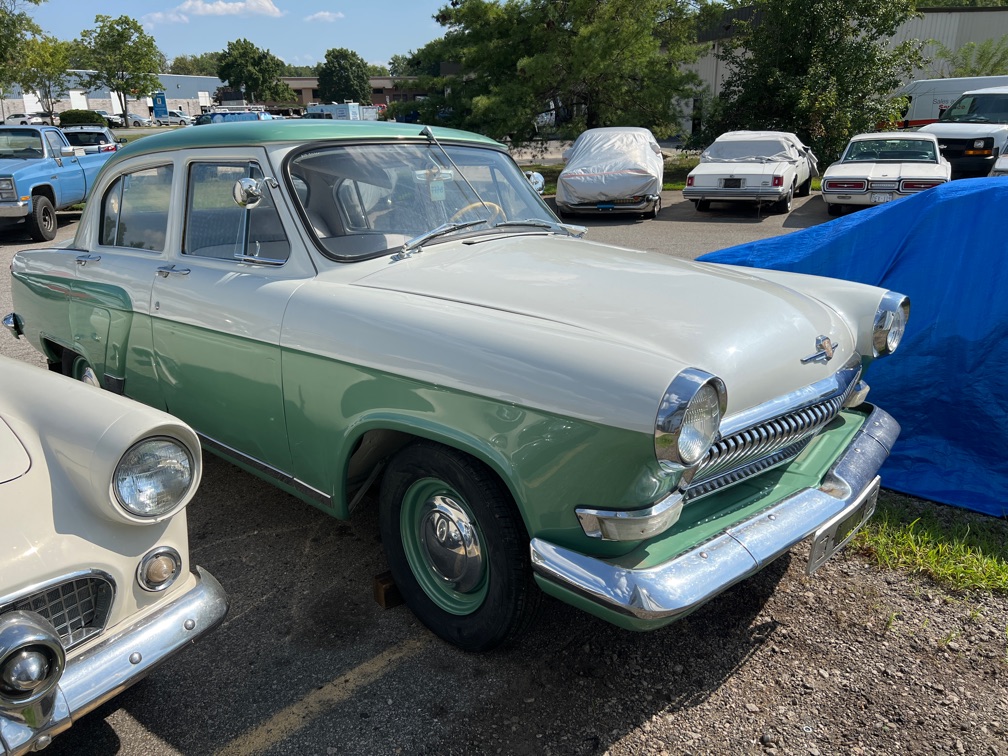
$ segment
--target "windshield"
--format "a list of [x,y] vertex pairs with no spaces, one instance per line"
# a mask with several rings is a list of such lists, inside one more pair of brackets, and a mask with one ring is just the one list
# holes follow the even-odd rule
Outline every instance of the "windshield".
[[940,117],[941,122],[975,122],[1008,123],[1008,94],[975,93],[963,95],[950,106]]
[[784,140],[773,139],[746,141],[735,140],[715,141],[701,156],[701,160],[707,162],[726,162],[737,161],[741,162],[790,161],[797,160],[798,156],[795,148]]
[[[301,206],[302,215],[323,249],[337,259],[358,259],[400,248],[404,243],[448,224],[459,224],[458,233],[480,233],[502,222],[539,221],[555,225],[556,219],[512,160],[505,154],[493,149],[445,145],[451,161],[436,143],[422,144],[385,144],[334,146],[313,149],[294,156],[287,164],[288,177]],[[451,235],[452,229],[442,230],[430,243]]]
[[44,153],[41,134],[38,130],[30,129],[6,128],[0,130],[0,158],[24,158],[28,159],[42,157]]
[[875,139],[854,141],[850,143],[842,159],[843,163],[856,162],[882,162],[886,161],[901,162],[923,162],[938,163],[938,158],[935,143],[929,140],[900,138],[898,139]]

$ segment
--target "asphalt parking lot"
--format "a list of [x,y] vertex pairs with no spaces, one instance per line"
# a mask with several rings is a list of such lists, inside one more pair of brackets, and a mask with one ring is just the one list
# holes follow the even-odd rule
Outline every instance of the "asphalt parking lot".
[[[749,657],[737,651],[705,659],[704,677],[683,676],[702,648],[716,647],[718,634],[743,635],[755,647],[762,642],[759,628],[747,626],[787,568],[786,558],[705,611],[710,627],[694,622],[648,634],[629,634],[557,602],[549,602],[533,631],[515,646],[484,655],[465,654],[433,637],[403,606],[384,609],[373,598],[374,578],[386,569],[379,539],[375,506],[365,506],[353,522],[339,522],[226,463],[208,456],[201,490],[188,510],[192,561],[209,569],[231,595],[230,613],[217,630],[54,740],[48,754],[247,754],[578,753],[631,752],[625,745],[655,727],[676,727],[669,713],[704,700]],[[819,193],[797,200],[790,215],[774,215],[751,208],[716,205],[711,213],[700,214],[676,192],[664,192],[663,209],[656,220],[616,217],[583,219],[592,240],[691,259],[706,252],[815,225],[829,219]],[[0,315],[11,311],[9,264],[15,250],[34,246],[24,226],[0,228]],[[0,333],[0,354],[43,365],[33,348]],[[77,218],[61,212],[58,240],[72,237]]]

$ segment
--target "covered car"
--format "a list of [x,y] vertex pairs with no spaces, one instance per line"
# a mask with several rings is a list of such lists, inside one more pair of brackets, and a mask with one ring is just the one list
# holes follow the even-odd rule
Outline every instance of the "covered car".
[[585,241],[575,227],[560,223],[501,144],[473,133],[399,123],[301,119],[175,130],[136,140],[114,154],[90,197],[71,248],[22,250],[11,262],[14,327],[57,369],[171,412],[194,426],[207,448],[339,519],[374,505],[389,568],[407,605],[434,633],[465,649],[484,650],[509,641],[530,625],[544,592],[628,629],[652,629],[676,620],[811,536],[816,540],[808,568],[814,572],[872,514],[879,483],[876,473],[900,431],[894,418],[866,401],[865,369],[898,347],[910,305],[900,293],[861,284],[710,265]]
[[0,600],[0,753],[16,756],[43,748],[60,732],[143,677],[170,656],[185,649],[222,621],[228,607],[226,595],[211,574],[189,562],[186,510],[200,483],[202,465],[198,438],[190,427],[161,411],[22,362],[0,357]]
[[588,213],[640,213],[654,217],[661,207],[664,161],[660,146],[647,128],[627,127],[591,128],[581,134],[563,156],[566,164],[557,181],[556,199],[557,209],[561,214]]
[[858,134],[852,138],[837,161],[829,166],[823,176],[821,184],[822,195],[830,215],[840,215],[846,206],[867,206],[881,204],[929,189],[951,180],[951,165],[941,154],[937,137],[930,133],[906,131]]
[[739,203],[770,204],[776,212],[790,212],[794,196],[806,196],[810,193],[812,177],[818,175],[817,160],[812,151],[795,134],[786,132],[741,130],[723,133],[701,154],[700,163],[688,174],[683,196],[694,203],[697,211],[708,211],[712,201]]

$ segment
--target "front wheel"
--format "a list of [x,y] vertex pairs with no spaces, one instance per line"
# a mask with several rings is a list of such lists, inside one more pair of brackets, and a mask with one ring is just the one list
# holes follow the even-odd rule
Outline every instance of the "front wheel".
[[406,447],[392,459],[383,478],[380,496],[380,529],[389,567],[409,609],[434,633],[464,650],[487,651],[518,636],[531,622],[542,598],[532,578],[527,535],[509,493],[493,472],[473,458],[454,449],[429,442],[422,442]]
[[31,237],[35,241],[50,241],[55,238],[57,231],[57,219],[54,207],[49,199],[42,195],[37,195],[32,198],[32,211],[29,217],[29,228]]

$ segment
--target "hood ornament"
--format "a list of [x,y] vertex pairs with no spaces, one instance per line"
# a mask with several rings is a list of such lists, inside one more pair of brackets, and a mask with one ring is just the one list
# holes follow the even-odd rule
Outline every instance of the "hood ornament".
[[815,344],[816,352],[806,357],[801,359],[801,363],[804,364],[821,360],[826,363],[832,359],[839,344],[833,343],[829,337],[821,334],[816,340]]

